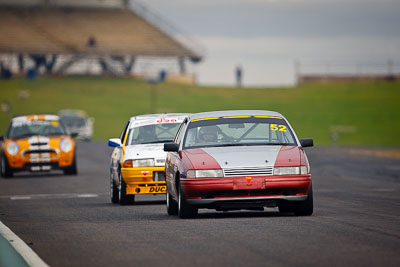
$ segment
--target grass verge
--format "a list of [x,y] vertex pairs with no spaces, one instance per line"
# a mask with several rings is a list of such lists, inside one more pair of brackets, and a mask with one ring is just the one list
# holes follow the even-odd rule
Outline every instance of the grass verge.
[[[333,144],[332,129],[336,131],[339,145],[357,145],[400,146],[400,140],[400,82],[343,83],[339,84],[308,84],[287,88],[252,88],[210,87],[165,83],[155,85],[141,81],[125,78],[68,77],[70,78],[40,78],[34,81],[19,79],[0,81],[0,103],[8,102],[11,106],[10,113],[0,112],[0,134],[5,134],[9,120],[13,115],[35,113],[56,113],[61,109],[82,109],[95,119],[95,139],[104,139],[118,136],[129,116],[155,112],[187,112],[192,113],[205,111],[235,109],[257,109],[278,111],[288,118],[299,137],[313,137],[316,144]],[[21,91],[29,92],[29,97],[25,99],[21,96]]]

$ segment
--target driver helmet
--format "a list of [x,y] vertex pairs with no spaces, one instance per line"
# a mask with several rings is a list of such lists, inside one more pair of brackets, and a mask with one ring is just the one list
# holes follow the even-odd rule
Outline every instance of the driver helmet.
[[201,141],[208,142],[216,142],[218,138],[218,134],[220,129],[216,126],[203,126],[199,131],[199,138]]
[[141,127],[140,126],[139,132],[140,130],[139,136],[140,134],[140,137],[146,140],[147,140],[155,138],[156,134],[155,133],[155,129],[154,125],[149,125]]

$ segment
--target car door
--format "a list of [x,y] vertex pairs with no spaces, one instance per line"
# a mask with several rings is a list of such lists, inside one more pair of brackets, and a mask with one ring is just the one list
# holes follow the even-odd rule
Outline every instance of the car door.
[[[176,177],[176,173],[180,164],[180,160],[181,160],[178,153],[176,152],[168,152],[166,162],[166,166],[165,170],[166,176],[166,181],[169,193],[175,198],[177,198]],[[186,119],[181,125],[173,142],[180,145],[183,139],[184,133],[185,135],[186,123]]]

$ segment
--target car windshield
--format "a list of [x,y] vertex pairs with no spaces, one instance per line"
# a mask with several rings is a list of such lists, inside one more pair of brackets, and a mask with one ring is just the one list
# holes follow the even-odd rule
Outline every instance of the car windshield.
[[16,121],[12,122],[11,126],[8,133],[8,138],[21,138],[33,136],[37,135],[44,136],[52,136],[65,135],[65,132],[61,124],[56,120],[33,120],[31,121]]
[[79,116],[69,115],[62,115],[61,114],[60,119],[65,126],[68,127],[84,127],[85,125],[85,118]]
[[126,145],[142,144],[157,143],[161,143],[172,142],[181,123],[164,123],[162,124],[155,124],[142,126],[129,129]]
[[213,147],[224,146],[236,146],[259,145],[297,145],[292,131],[283,118],[272,116],[236,116],[233,117],[209,118],[194,120],[188,125],[185,136],[183,148],[190,148]]

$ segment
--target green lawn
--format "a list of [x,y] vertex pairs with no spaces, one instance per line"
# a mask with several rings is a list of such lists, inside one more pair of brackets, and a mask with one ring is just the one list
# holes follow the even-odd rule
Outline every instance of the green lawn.
[[[124,78],[103,78],[73,77],[60,79],[41,78],[34,81],[19,79],[0,81],[0,102],[8,101],[11,105],[11,113],[0,112],[0,133],[5,134],[9,119],[12,115],[35,113],[56,113],[61,109],[82,109],[95,119],[95,139],[103,139],[119,136],[123,126],[130,116],[154,112],[195,112],[231,109],[257,109],[278,111],[288,118],[300,138],[313,137],[315,143],[328,145],[333,143],[330,132],[330,127],[344,126],[353,129],[353,132],[339,134],[338,145],[365,145],[400,146],[400,82],[351,83],[320,85],[312,84],[286,88],[253,88],[207,87],[166,83],[154,85],[141,81]],[[26,99],[19,98],[21,90],[27,90],[30,96]],[[154,101],[155,105],[151,104],[152,95],[156,95]]]

